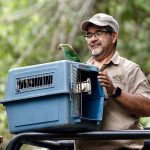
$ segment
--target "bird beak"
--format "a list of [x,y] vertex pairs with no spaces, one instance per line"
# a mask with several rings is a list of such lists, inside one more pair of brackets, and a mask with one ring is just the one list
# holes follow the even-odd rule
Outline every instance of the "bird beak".
[[62,44],[58,45],[57,49],[60,50],[62,50],[62,45],[60,45]]

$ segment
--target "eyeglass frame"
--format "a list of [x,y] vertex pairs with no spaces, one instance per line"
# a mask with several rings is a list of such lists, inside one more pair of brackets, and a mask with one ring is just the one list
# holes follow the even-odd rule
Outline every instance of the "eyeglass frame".
[[[113,33],[114,31],[111,27],[107,26],[107,27],[102,29],[98,29],[96,32],[92,33],[88,32],[84,32],[84,36],[86,40],[90,39],[94,36],[93,35],[96,37],[99,37],[103,35],[105,33]],[[92,35],[88,36],[88,33]]]

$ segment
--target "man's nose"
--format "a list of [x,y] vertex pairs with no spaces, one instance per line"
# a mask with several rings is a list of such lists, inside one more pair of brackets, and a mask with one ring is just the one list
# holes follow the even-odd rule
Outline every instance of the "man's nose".
[[98,40],[98,36],[97,38],[96,34],[93,34],[91,38],[91,41],[95,41]]

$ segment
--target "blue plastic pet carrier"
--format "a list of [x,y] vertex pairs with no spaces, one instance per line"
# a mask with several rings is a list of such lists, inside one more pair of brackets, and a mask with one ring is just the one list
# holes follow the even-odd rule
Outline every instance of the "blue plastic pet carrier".
[[5,106],[7,114],[8,122],[9,129],[11,133],[17,133],[27,131],[42,131],[51,132],[74,131],[93,130],[97,130],[100,126],[102,120],[104,96],[103,89],[100,85],[97,79],[98,71],[97,67],[81,63],[74,62],[65,60],[36,65],[11,69],[8,74],[8,79],[6,89],[6,93],[5,98],[0,102]]

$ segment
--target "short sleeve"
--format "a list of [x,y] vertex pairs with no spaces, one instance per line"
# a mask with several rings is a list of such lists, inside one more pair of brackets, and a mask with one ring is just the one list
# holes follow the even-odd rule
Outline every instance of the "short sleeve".
[[132,68],[129,72],[127,79],[127,82],[129,82],[125,85],[128,85],[128,91],[133,94],[139,94],[144,96],[148,98],[149,100],[150,98],[150,85],[145,75],[141,69],[140,70],[139,66],[134,66],[134,68]]

